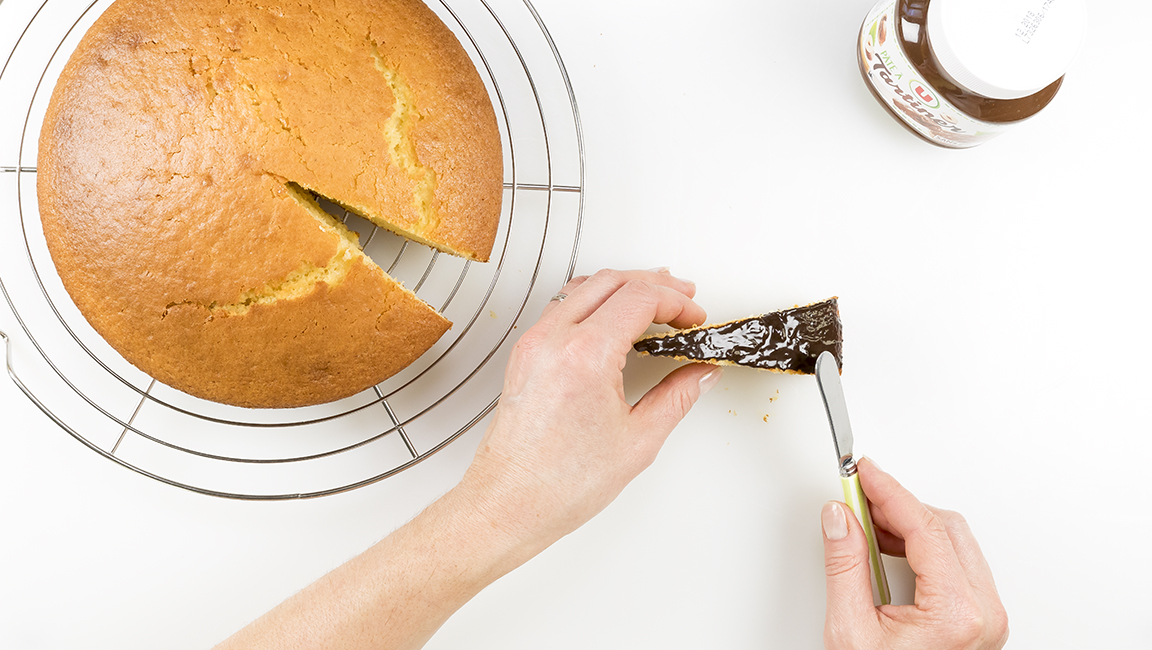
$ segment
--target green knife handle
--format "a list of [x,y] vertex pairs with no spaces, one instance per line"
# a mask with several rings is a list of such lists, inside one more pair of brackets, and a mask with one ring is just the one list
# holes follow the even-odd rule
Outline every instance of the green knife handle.
[[846,504],[851,508],[861,522],[867,540],[872,576],[876,586],[879,597],[879,605],[887,605],[891,603],[890,591],[881,557],[867,500],[862,488],[858,473],[854,472],[849,477],[840,476]]

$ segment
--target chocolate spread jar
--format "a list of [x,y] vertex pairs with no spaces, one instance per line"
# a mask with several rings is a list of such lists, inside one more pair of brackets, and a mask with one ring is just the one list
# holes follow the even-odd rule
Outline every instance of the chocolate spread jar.
[[909,130],[934,144],[950,148],[968,148],[983,143],[1042,110],[1055,97],[1084,37],[1086,0],[881,0],[865,18],[857,44],[861,72],[876,98]]

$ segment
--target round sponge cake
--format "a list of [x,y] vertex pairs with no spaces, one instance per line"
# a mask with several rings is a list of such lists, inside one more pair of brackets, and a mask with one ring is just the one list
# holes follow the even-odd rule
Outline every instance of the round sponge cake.
[[472,63],[453,35],[420,0],[199,0],[118,0],[92,26],[67,64],[54,91],[40,137],[37,191],[46,241],[65,287],[91,325],[130,362],[167,385],[205,399],[248,407],[292,407],[327,402],[361,392],[410,364],[438,340],[451,324],[363,255],[353,234],[319,208],[320,195],[404,236],[466,258],[487,261],[499,223],[503,171],[499,132],[490,100]]

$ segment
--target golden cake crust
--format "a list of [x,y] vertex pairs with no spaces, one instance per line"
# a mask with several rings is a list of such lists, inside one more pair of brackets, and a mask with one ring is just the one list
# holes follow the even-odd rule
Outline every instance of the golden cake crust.
[[93,327],[130,362],[164,383],[206,399],[250,407],[286,407],[325,402],[357,393],[402,369],[433,345],[451,324],[365,258],[346,229],[320,211],[309,191],[329,198],[402,234],[470,259],[487,260],[499,221],[502,168],[499,134],[485,89],[462,47],[420,0],[345,0],[304,2],[118,0],[93,24],[62,73],[48,109],[39,147],[38,193],[46,240],[65,287]]

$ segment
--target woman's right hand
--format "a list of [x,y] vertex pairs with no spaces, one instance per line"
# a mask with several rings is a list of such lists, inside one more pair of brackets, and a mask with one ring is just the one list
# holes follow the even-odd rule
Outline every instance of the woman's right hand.
[[989,567],[965,519],[957,513],[926,506],[889,475],[864,458],[858,465],[862,487],[872,504],[871,512],[882,552],[890,555],[905,556],[916,575],[915,605],[874,607],[868,552],[863,530],[856,517],[842,502],[828,502],[822,512],[827,583],[827,610],[824,645],[830,650],[1000,650],[1008,638],[1008,622]]

